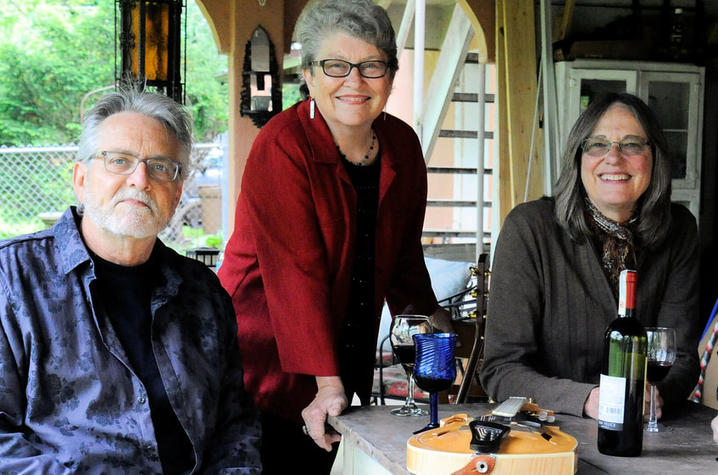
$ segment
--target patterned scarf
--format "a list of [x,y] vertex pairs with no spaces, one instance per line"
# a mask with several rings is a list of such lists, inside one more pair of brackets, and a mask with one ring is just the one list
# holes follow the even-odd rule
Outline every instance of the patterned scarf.
[[609,282],[614,295],[618,299],[618,285],[620,272],[625,269],[635,269],[637,264],[634,242],[633,229],[638,220],[635,216],[630,219],[623,225],[604,216],[586,196],[585,201],[587,212],[590,218],[589,223],[601,248],[601,262],[603,270]]

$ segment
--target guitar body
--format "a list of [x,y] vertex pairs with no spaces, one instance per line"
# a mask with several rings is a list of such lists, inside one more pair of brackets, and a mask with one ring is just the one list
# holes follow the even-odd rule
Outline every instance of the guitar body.
[[[577,440],[553,426],[545,426],[541,430],[546,437],[537,432],[517,430],[511,430],[502,441],[499,452],[495,454],[477,454],[470,448],[471,434],[467,424],[471,419],[467,414],[458,414],[441,422],[445,423],[441,427],[412,436],[407,443],[407,468],[411,473],[419,475],[430,475],[484,473],[496,475],[517,474],[574,474],[577,470]],[[476,470],[477,463],[483,471]]]

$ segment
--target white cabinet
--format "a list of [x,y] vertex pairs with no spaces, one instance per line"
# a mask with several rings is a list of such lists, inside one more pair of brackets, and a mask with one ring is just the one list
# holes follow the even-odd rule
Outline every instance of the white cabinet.
[[[672,199],[687,206],[697,219],[700,206],[700,187],[704,68],[687,64],[608,60],[581,59],[573,61],[555,63],[556,82],[559,116],[559,131],[561,147],[565,142],[568,134],[576,119],[594,97],[606,92],[629,92],[642,98],[655,112],[664,131],[672,160]],[[554,177],[560,170],[560,153],[554,165]]]

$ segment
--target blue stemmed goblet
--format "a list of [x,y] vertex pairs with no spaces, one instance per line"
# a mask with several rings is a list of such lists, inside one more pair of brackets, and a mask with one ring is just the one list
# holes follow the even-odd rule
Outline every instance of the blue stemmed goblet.
[[455,349],[457,334],[453,333],[428,333],[426,334],[417,334],[413,336],[416,352],[416,357],[414,369],[414,375],[416,383],[421,389],[430,392],[430,424],[415,433],[439,427],[438,418],[438,392],[450,388],[456,376]]
[[402,314],[394,316],[390,329],[390,342],[395,355],[399,360],[406,373],[408,382],[407,393],[405,404],[402,407],[391,410],[391,414],[399,416],[418,416],[427,415],[426,411],[416,405],[414,399],[414,383],[413,370],[415,359],[415,345],[412,337],[416,334],[427,333],[434,331],[434,329],[429,322],[429,316],[419,315]]

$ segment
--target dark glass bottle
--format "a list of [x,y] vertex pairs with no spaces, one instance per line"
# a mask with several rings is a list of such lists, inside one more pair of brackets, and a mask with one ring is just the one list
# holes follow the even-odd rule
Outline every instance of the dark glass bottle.
[[602,454],[621,456],[639,456],[642,449],[644,397],[646,370],[647,338],[645,330],[635,317],[635,304],[636,272],[632,270],[623,270],[619,280],[619,294],[618,317],[608,327],[605,333],[603,366],[601,375],[598,420],[598,449]]

